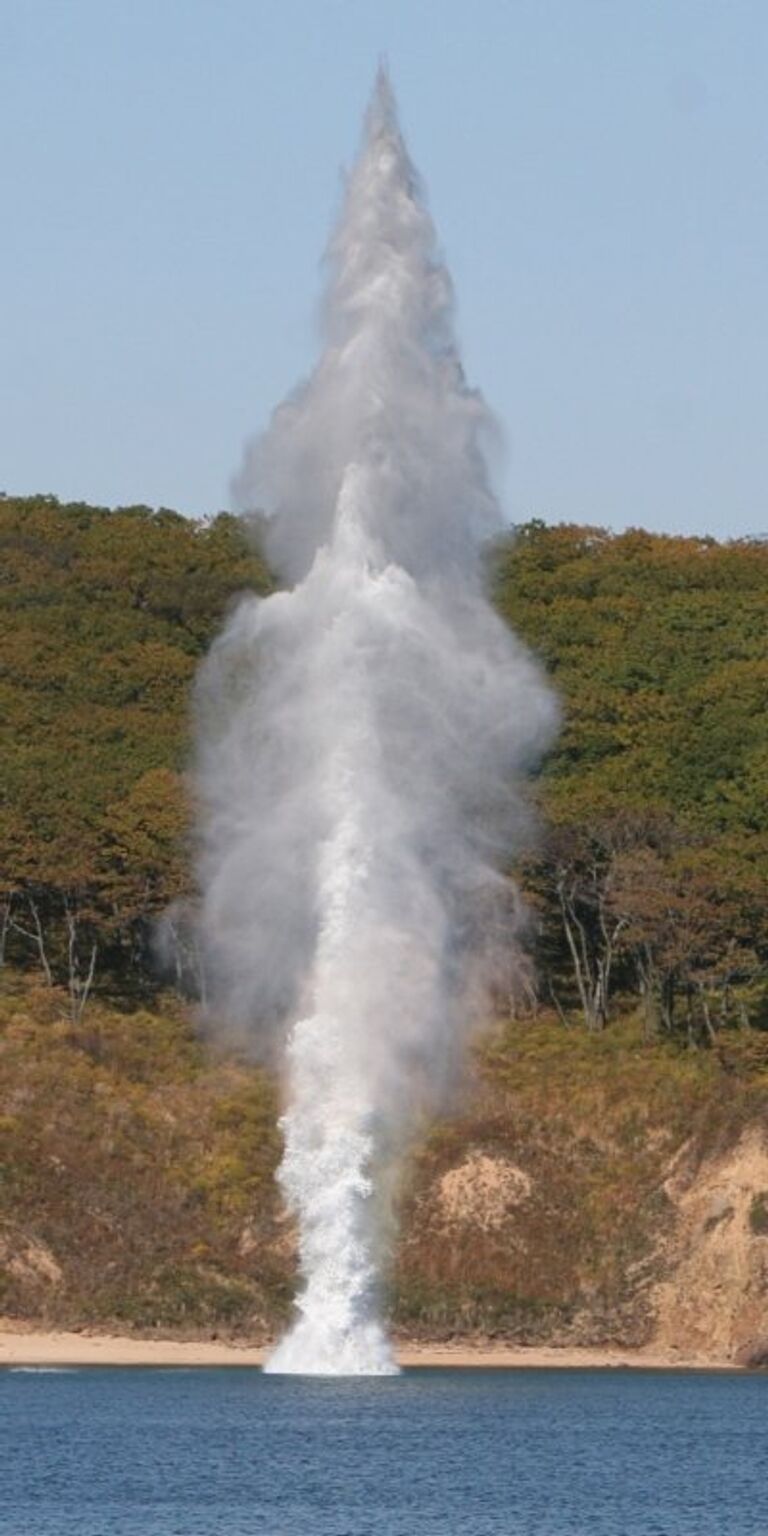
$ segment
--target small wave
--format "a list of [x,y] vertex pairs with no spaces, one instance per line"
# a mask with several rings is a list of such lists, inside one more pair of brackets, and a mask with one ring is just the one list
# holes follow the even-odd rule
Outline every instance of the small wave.
[[40,1365],[20,1365],[16,1366],[10,1366],[7,1368],[10,1374],[73,1374],[77,1373],[78,1367]]

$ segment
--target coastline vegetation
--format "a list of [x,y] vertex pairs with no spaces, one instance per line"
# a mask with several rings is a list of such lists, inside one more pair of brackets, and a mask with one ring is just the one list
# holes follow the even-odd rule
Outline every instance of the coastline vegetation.
[[[700,1157],[734,1139],[768,1107],[768,741],[768,542],[678,538],[529,523],[491,554],[491,579],[496,605],[551,672],[564,704],[564,730],[533,786],[541,839],[517,871],[529,908],[530,969],[508,997],[473,1055],[471,1097],[425,1134],[406,1172],[393,1292],[394,1319],[414,1334],[476,1331],[542,1339],[577,1327],[626,1341],[643,1338],[648,1263],[668,1213],[659,1188],[665,1166],[684,1142]],[[216,1056],[195,1031],[195,999],[205,984],[180,918],[170,964],[158,961],[157,918],[191,901],[185,780],[192,678],[226,608],[245,589],[269,592],[273,578],[232,516],[195,524],[167,510],[107,509],[6,497],[0,503],[0,1309],[49,1322],[267,1334],[285,1318],[292,1287],[294,1240],[280,1213],[272,1175],[279,1153],[274,1084],[252,1062]],[[517,1254],[507,1229],[442,1220],[432,1197],[444,1175],[477,1150],[529,1168],[536,1194],[516,1214]],[[756,1235],[766,1232],[766,1197],[756,1195],[751,1220]]]
[[[650,1029],[711,1041],[722,1026],[748,1028],[768,1025],[768,664],[766,645],[768,542],[676,538],[530,523],[493,553],[492,584],[498,609],[544,661],[564,701],[564,729],[535,786],[543,832],[541,845],[518,872],[532,913],[537,980],[529,998],[595,1030],[604,1027],[618,998],[640,1000]],[[4,958],[67,988],[75,1018],[92,992],[148,998],[159,984],[152,936],[158,915],[189,896],[184,778],[193,674],[227,607],[244,588],[266,593],[272,579],[235,518],[223,514],[203,524],[141,506],[111,511],[42,498],[0,500],[0,700],[3,776],[0,810],[0,944]],[[186,987],[195,986],[194,957],[176,952]]]

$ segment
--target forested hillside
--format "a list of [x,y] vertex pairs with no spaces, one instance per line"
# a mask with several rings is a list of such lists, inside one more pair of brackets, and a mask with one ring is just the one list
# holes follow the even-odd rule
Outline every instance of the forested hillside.
[[631,531],[616,537],[597,529],[530,525],[498,556],[494,589],[500,610],[544,659],[565,702],[565,728],[537,786],[545,830],[543,855],[528,866],[526,884],[540,918],[540,986],[559,1009],[577,1002],[584,1020],[595,1029],[606,1023],[616,991],[641,995],[650,1029],[684,1030],[691,1039],[710,1037],[723,1023],[766,1025],[768,932],[768,542],[672,538]]
[[170,511],[135,507],[113,511],[40,499],[0,501],[0,710],[3,775],[0,808],[1,933],[5,957],[18,964],[38,966],[47,980],[67,985],[75,1014],[83,1004],[87,984],[128,997],[145,992],[158,982],[151,944],[153,919],[187,889],[185,769],[188,753],[191,684],[198,663],[230,600],[242,588],[269,589],[266,569],[249,550],[238,522],[225,515],[199,526]]
[[[531,909],[537,980],[527,987],[527,1006],[543,1003],[596,1029],[606,1024],[616,995],[642,997],[649,1029],[681,1030],[698,1041],[725,1025],[766,1025],[768,938],[768,543],[684,539],[533,524],[494,553],[492,581],[499,610],[544,660],[564,701],[565,728],[535,787],[543,840],[520,874]],[[188,892],[184,768],[188,752],[190,691],[195,669],[228,603],[245,587],[268,591],[270,577],[231,516],[197,525],[169,511],[134,507],[113,512],[41,499],[0,501],[0,707],[3,769],[0,838],[2,946],[6,957],[68,987],[75,1014],[88,988],[126,998],[150,993],[160,980],[151,939],[156,916]],[[201,983],[189,956],[178,956],[188,989]]]
[[[562,696],[564,730],[534,784],[540,839],[517,872],[528,902],[530,966],[509,997],[501,993],[467,1069],[466,1096],[416,1146],[400,1190],[403,1225],[393,1273],[392,1314],[399,1327],[418,1333],[500,1333],[522,1339],[638,1342],[665,1327],[707,1345],[716,1318],[725,1355],[755,1340],[768,1284],[768,862],[768,543],[680,539],[531,523],[492,553],[490,579],[499,610],[542,658]],[[272,1175],[279,1151],[274,1084],[247,1060],[217,1057],[195,1037],[193,1004],[205,978],[188,946],[160,962],[154,935],[158,916],[191,900],[185,782],[193,674],[228,605],[244,588],[269,591],[271,577],[231,516],[196,525],[169,511],[101,508],[5,498],[0,510],[0,1308],[57,1322],[268,1332],[283,1319],[293,1284],[294,1235],[282,1216]]]

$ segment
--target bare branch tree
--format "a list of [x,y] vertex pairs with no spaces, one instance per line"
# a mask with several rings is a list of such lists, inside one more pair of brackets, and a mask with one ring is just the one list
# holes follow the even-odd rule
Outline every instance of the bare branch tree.
[[53,987],[53,979],[51,967],[46,952],[45,938],[38,908],[31,895],[27,893],[26,900],[33,926],[32,930],[25,927],[13,915],[9,920],[9,927],[15,932],[33,944],[37,950],[39,960],[48,986]]
[[67,944],[68,982],[72,1023],[76,1026],[82,1019],[94,981],[98,951],[98,947],[95,941],[92,945],[86,975],[82,977],[78,945],[78,923],[76,910],[65,896],[64,907],[68,940]]

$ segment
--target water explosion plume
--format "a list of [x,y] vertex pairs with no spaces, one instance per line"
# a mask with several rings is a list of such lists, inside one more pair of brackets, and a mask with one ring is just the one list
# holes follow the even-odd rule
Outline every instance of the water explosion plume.
[[200,870],[207,963],[216,1005],[255,1037],[276,1044],[285,1068],[284,1156],[278,1176],[289,1208],[298,1219],[302,1281],[295,1325],[273,1355],[268,1370],[305,1373],[381,1373],[396,1369],[378,1314],[392,1169],[416,1114],[434,1100],[456,1064],[497,903],[511,905],[499,864],[527,835],[521,777],[551,738],[557,710],[539,669],[484,601],[479,552],[502,525],[481,450],[492,421],[480,396],[466,386],[452,334],[452,285],[436,253],[434,230],[402,138],[389,82],[380,71],[337,229],[329,245],[323,352],[313,374],[275,413],[267,433],[249,448],[237,488],[241,504],[265,508],[267,554],[292,589],[240,603],[205,663],[199,685]]

